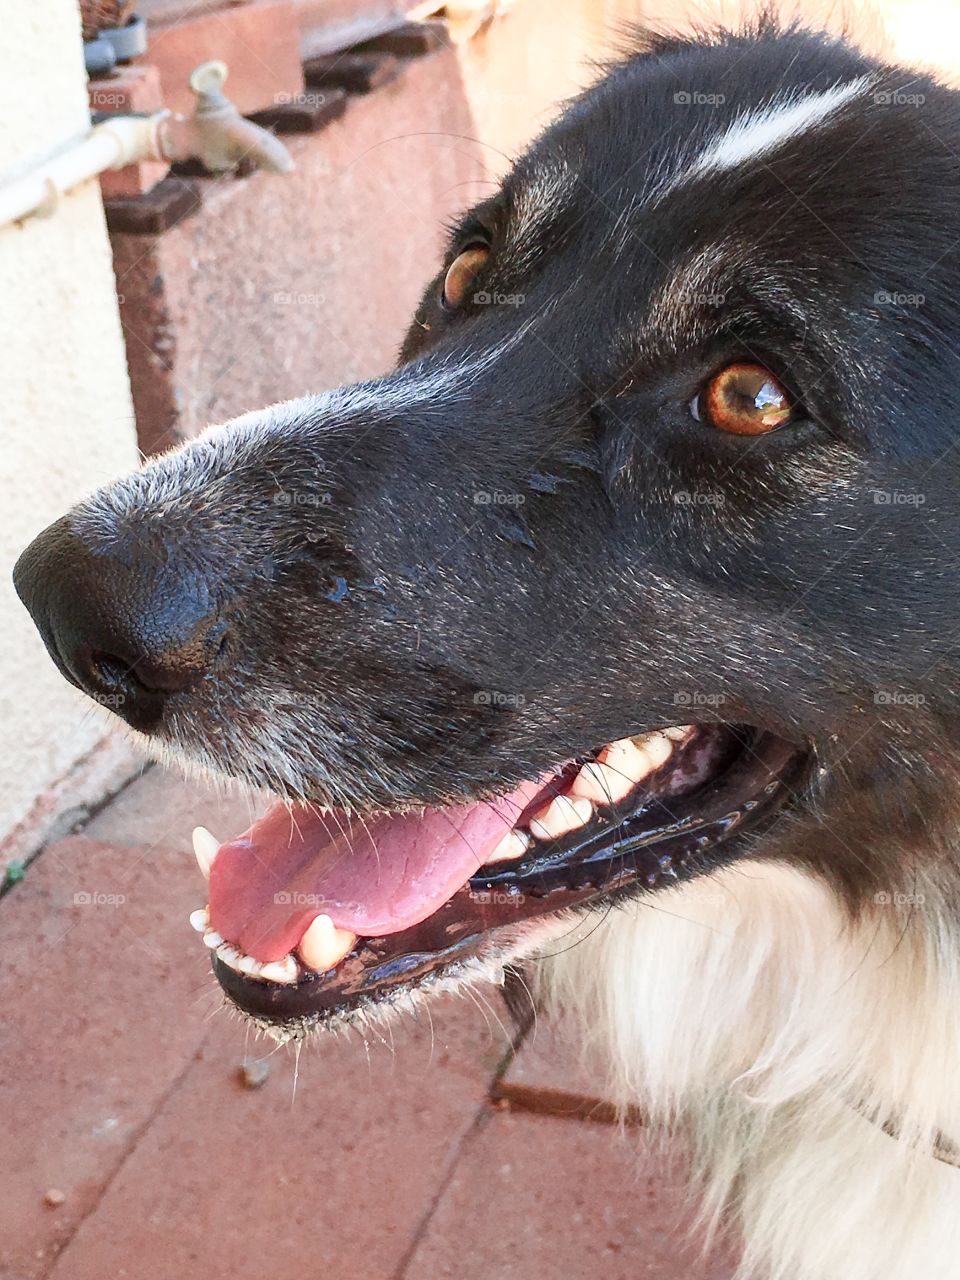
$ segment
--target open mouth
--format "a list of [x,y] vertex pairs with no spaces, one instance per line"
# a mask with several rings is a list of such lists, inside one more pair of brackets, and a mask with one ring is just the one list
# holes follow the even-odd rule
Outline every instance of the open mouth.
[[190,920],[212,951],[215,974],[233,1004],[262,1022],[299,1035],[330,1019],[347,1019],[359,1009],[400,998],[416,987],[442,977],[456,977],[472,960],[510,950],[546,916],[608,900],[630,890],[653,890],[707,871],[734,856],[745,835],[758,833],[793,795],[805,772],[808,751],[763,730],[711,724],[670,727],[616,741],[497,798],[461,805],[363,817],[301,804],[276,803],[246,833],[222,845],[200,828],[194,836],[198,860],[209,880],[209,907],[194,912]]

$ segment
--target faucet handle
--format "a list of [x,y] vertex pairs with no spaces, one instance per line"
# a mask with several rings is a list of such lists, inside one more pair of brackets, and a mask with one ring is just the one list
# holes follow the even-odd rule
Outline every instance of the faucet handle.
[[220,93],[229,73],[227,64],[221,60],[211,60],[198,65],[191,73],[189,79],[189,86],[191,90],[198,98]]

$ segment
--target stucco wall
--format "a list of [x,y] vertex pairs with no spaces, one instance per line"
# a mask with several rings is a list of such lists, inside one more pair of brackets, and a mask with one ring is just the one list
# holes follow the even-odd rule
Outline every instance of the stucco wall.
[[[66,197],[54,216],[0,229],[0,366],[3,372],[0,430],[0,830],[5,860],[30,852],[64,808],[99,796],[112,778],[132,765],[133,755],[124,746],[102,744],[107,721],[59,677],[13,591],[9,573],[17,555],[30,538],[87,491],[136,463],[135,435],[114,281],[98,186],[94,180]],[[77,6],[73,0],[36,0],[6,7],[0,44],[0,181],[63,148],[89,128]]]

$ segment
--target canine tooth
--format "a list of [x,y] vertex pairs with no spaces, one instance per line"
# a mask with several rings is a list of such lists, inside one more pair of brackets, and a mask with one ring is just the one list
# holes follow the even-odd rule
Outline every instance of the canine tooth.
[[206,946],[213,950],[217,949],[224,941],[220,934],[209,928],[203,935],[203,941]]
[[490,856],[486,860],[486,864],[508,861],[514,861],[520,858],[527,852],[531,840],[525,831],[515,829],[508,832],[497,845]]
[[581,796],[570,796],[564,795],[554,797],[547,806],[538,812],[529,824],[532,835],[541,840],[555,838],[585,825],[593,815],[593,806],[589,799]]
[[208,908],[205,907],[191,912],[189,919],[189,923],[194,930],[200,933],[204,933],[209,925],[209,915]]
[[291,954],[281,960],[264,963],[261,968],[259,975],[262,979],[280,984],[292,984],[297,981],[299,974],[299,967],[296,960]]
[[324,972],[335,967],[354,946],[358,936],[349,931],[338,928],[329,915],[320,914],[311,922],[300,941],[298,951],[301,959],[307,967],[318,972]]
[[200,869],[206,879],[209,879],[211,868],[219,850],[220,845],[216,838],[205,827],[199,826],[194,829],[192,836],[193,847]]
[[626,770],[620,767],[612,767],[601,761],[586,763],[580,770],[571,787],[571,793],[602,805],[607,805],[620,801],[631,792],[636,782]]

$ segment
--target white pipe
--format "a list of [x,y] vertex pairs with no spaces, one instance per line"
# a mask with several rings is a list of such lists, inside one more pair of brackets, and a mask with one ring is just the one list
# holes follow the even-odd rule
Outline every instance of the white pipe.
[[18,179],[0,185],[0,227],[35,213],[44,216],[52,214],[67,191],[109,169],[117,169],[142,160],[163,158],[160,148],[159,125],[170,113],[163,110],[151,116],[115,116],[94,126],[86,137]]

